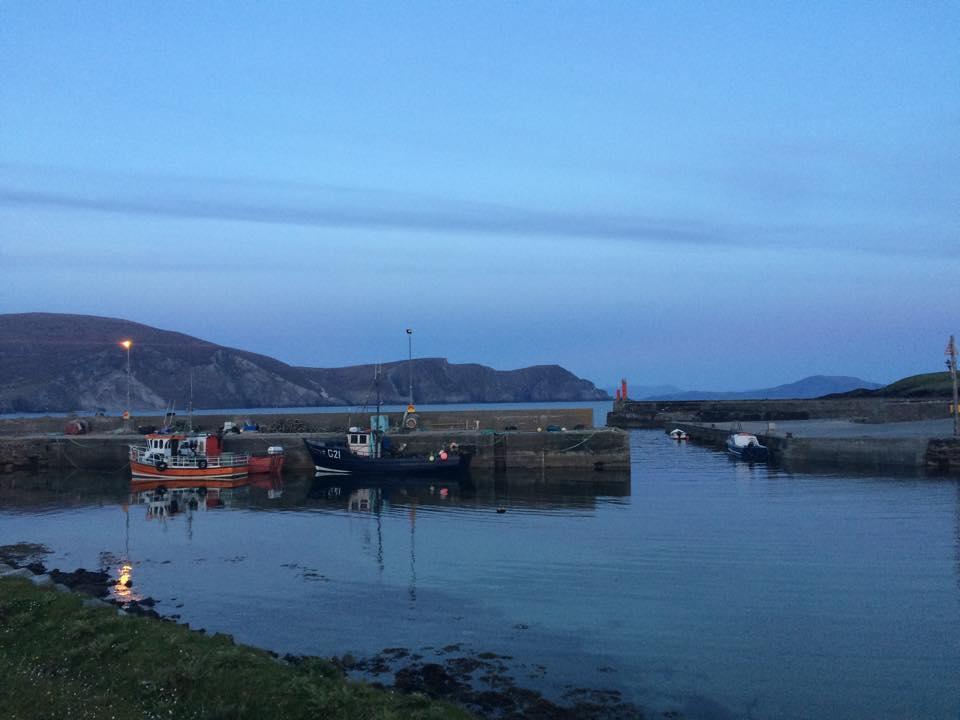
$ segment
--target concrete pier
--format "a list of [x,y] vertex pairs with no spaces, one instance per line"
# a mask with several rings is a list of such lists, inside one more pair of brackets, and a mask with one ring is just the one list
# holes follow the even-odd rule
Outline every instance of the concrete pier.
[[738,421],[764,421],[807,420],[833,418],[854,419],[863,423],[884,423],[949,418],[950,400],[929,400],[866,398],[837,398],[832,399],[659,401],[640,401],[634,400],[618,401],[607,417],[607,426],[625,429],[636,428],[662,428],[667,424],[680,422],[715,423]]
[[[472,468],[480,472],[565,470],[594,472],[600,470],[629,471],[629,435],[621,430],[592,427],[592,409],[580,409],[540,411],[469,411],[420,414],[420,426],[432,429],[390,433],[395,448],[405,443],[404,455],[427,455],[455,442],[462,451],[473,453]],[[120,418],[89,418],[92,432],[72,436],[57,432],[38,432],[38,427],[64,427],[65,418],[44,418],[19,421],[7,420],[0,424],[0,471],[31,469],[119,471],[128,467],[128,446],[144,442],[140,434],[123,432]],[[302,432],[265,432],[227,433],[224,437],[225,452],[264,452],[271,445],[282,445],[285,450],[285,467],[291,472],[312,472],[313,465],[302,439],[307,438],[341,442],[349,422],[360,424],[364,416],[326,413],[291,416],[244,416],[265,429],[273,429],[280,423]],[[233,416],[194,416],[194,428],[222,429],[224,420],[237,421]],[[154,424],[162,419],[140,418],[133,421],[136,425]],[[548,427],[565,428],[547,432]]]
[[838,421],[814,422],[758,423],[675,423],[666,430],[677,428],[685,431],[692,441],[723,448],[727,437],[738,428],[756,435],[761,443],[769,447],[772,461],[790,468],[848,468],[877,471],[892,470],[928,470],[960,474],[960,440],[947,436],[949,421],[869,425]]

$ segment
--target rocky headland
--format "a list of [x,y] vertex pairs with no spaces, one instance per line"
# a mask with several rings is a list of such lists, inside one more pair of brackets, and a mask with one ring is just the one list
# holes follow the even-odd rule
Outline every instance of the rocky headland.
[[[373,401],[373,365],[326,368],[296,367],[267,356],[219,345],[205,340],[120,319],[51,313],[0,314],[0,413],[29,412],[115,411],[126,409],[127,377],[126,352],[118,343],[132,337],[135,345],[130,353],[130,391],[132,408],[162,409],[171,406],[183,411],[192,399],[193,408],[350,406]],[[418,358],[411,363],[417,404],[607,400],[608,394],[556,364],[503,371],[477,364],[453,364],[442,358]],[[383,363],[380,391],[384,403],[406,403],[410,379],[407,361]]]

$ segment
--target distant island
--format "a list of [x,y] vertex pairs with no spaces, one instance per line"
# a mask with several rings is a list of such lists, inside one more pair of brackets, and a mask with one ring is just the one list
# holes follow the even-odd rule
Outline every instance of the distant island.
[[[64,412],[102,409],[113,412],[126,407],[127,379],[124,349],[118,343],[132,337],[130,388],[132,409],[161,409],[171,406],[183,412],[192,398],[194,408],[352,406],[375,403],[373,365],[327,368],[295,367],[264,355],[227,347],[186,335],[120,319],[55,313],[0,314],[0,412]],[[414,401],[422,404],[607,400],[609,394],[557,365],[543,365],[502,372],[479,364],[452,364],[442,358],[413,359]],[[406,360],[382,364],[381,399],[386,404],[404,404],[408,399],[409,369]]]
[[881,384],[866,381],[856,377],[815,375],[807,377],[795,382],[767,388],[739,391],[707,391],[701,390],[683,391],[671,386],[649,388],[639,388],[631,391],[631,396],[635,395],[637,399],[652,400],[731,400],[764,399],[808,399],[852,391],[881,389]]
[[631,391],[632,400],[648,401],[687,400],[765,400],[871,398],[910,399],[929,399],[950,398],[952,393],[952,381],[949,372],[935,372],[910,376],[896,381],[888,385],[881,385],[846,376],[812,376],[796,382],[765,389],[729,392],[701,391],[683,391],[671,386],[663,386],[663,392],[646,394],[643,387]]

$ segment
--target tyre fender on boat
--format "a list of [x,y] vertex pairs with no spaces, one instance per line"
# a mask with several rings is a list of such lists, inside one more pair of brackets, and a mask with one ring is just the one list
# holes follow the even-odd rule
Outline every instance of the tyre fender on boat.
[[163,472],[168,468],[167,463],[163,460],[158,460],[155,464],[155,469],[159,472]]
[[453,453],[457,452],[459,448],[458,444],[455,442],[451,442],[448,447],[449,451]]
[[206,469],[208,465],[208,461],[204,458],[200,458],[197,463],[199,469]]

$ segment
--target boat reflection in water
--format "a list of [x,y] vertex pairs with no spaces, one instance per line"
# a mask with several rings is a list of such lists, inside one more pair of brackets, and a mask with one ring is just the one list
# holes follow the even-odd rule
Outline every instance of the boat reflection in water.
[[630,477],[628,473],[552,473],[546,481],[541,473],[515,473],[505,477],[493,475],[488,477],[472,474],[469,478],[451,479],[396,477],[377,475],[341,475],[317,473],[311,481],[305,498],[297,504],[327,507],[332,510],[365,511],[377,512],[381,506],[429,506],[435,508],[458,506],[481,511],[488,508],[503,512],[511,508],[531,510],[571,510],[595,507],[599,498],[613,499],[630,495]]
[[158,519],[164,520],[180,514],[188,514],[232,506],[237,499],[248,496],[250,487],[257,487],[266,490],[267,498],[273,501],[283,496],[283,480],[278,475],[269,475],[220,480],[181,480],[171,479],[143,481],[134,479],[130,486],[130,504],[146,506],[146,520]]
[[[369,541],[376,565],[382,574],[385,570],[385,555],[383,526],[384,516],[394,509],[404,508],[409,524],[409,565],[406,594],[410,602],[417,601],[416,538],[417,507],[446,503],[460,491],[460,484],[456,481],[423,478],[417,479],[410,476],[397,477],[380,474],[376,475],[354,475],[348,476],[317,473],[308,490],[307,499],[313,504],[328,506],[333,510],[370,515],[376,521],[372,528],[376,535],[375,543],[371,536]],[[466,488],[473,487],[467,482]]]
[[395,479],[379,475],[364,476],[360,475],[347,476],[317,473],[307,493],[308,499],[318,504],[344,508],[356,512],[379,512],[384,504],[393,501],[417,503],[427,501],[443,502],[460,493],[460,483],[426,478],[418,480],[405,477],[400,484]]

